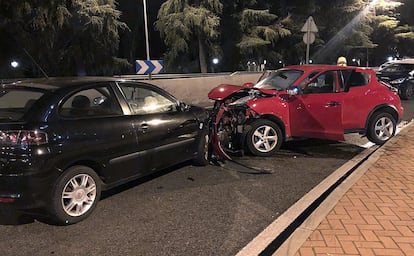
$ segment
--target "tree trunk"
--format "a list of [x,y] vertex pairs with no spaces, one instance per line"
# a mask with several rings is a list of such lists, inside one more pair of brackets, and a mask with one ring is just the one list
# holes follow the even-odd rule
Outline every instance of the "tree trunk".
[[207,73],[207,64],[206,59],[205,46],[203,41],[202,36],[200,36],[198,37],[199,47],[199,60],[201,73]]

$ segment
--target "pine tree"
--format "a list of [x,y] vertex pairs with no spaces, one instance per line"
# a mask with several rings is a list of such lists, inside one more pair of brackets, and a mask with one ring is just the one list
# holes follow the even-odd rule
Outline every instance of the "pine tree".
[[184,54],[191,54],[193,46],[191,42],[197,42],[194,48],[198,50],[198,58],[201,72],[206,73],[208,68],[207,63],[208,51],[213,52],[215,48],[215,43],[219,36],[220,15],[222,11],[222,5],[219,0],[167,0],[161,7],[158,13],[158,19],[155,25],[160,32],[163,39],[168,49],[166,56],[167,63],[171,66],[174,62],[177,63],[177,58]]
[[126,24],[119,21],[121,13],[116,10],[116,4],[114,0],[75,0],[67,1],[63,0],[37,1],[0,1],[2,18],[0,25],[9,36],[17,51],[26,52],[26,61],[27,67],[33,58],[49,75],[91,75],[112,74],[116,65],[129,65],[124,61],[114,57],[118,48],[119,40],[119,29],[127,29]]

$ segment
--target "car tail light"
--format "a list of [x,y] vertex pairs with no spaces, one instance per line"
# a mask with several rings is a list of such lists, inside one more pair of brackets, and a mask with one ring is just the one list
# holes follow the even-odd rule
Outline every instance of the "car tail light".
[[0,203],[11,203],[15,201],[15,199],[13,198],[4,197],[0,197]]
[[46,144],[48,141],[47,134],[44,132],[36,130],[11,130],[9,131],[0,131],[0,144],[3,145],[15,145],[19,144],[28,145],[37,145]]

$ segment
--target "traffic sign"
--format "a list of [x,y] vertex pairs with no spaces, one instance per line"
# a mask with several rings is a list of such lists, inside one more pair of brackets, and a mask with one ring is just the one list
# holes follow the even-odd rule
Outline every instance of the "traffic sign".
[[304,34],[303,39],[304,43],[307,44],[312,44],[315,40],[315,34],[311,32],[308,32]]
[[139,74],[154,74],[163,73],[163,60],[136,60],[136,73]]
[[312,16],[309,16],[309,17],[305,23],[302,29],[301,28],[301,32],[310,32],[317,33],[318,31],[318,29],[314,21]]

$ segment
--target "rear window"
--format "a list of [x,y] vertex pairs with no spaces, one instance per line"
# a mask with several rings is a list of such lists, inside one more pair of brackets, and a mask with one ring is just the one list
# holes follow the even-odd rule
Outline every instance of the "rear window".
[[4,89],[0,91],[0,120],[19,120],[27,111],[43,94],[42,92],[29,90],[22,90]]

